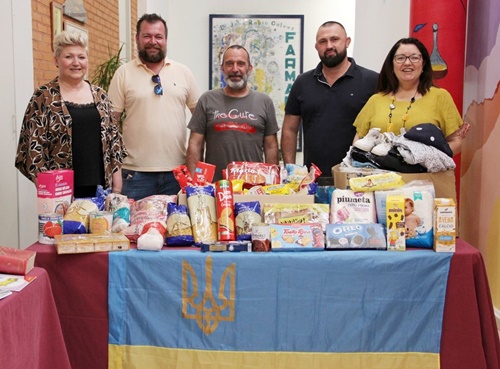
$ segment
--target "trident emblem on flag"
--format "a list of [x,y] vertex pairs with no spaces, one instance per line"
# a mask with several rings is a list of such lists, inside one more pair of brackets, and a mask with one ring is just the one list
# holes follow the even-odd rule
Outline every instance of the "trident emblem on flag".
[[224,270],[219,281],[218,291],[214,291],[212,276],[213,276],[213,264],[212,257],[208,256],[206,260],[205,267],[205,287],[202,297],[198,283],[198,279],[196,273],[193,268],[187,261],[183,260],[182,275],[182,313],[184,318],[189,319],[195,319],[201,330],[208,336],[215,331],[221,321],[234,321],[235,299],[235,263],[233,263]]

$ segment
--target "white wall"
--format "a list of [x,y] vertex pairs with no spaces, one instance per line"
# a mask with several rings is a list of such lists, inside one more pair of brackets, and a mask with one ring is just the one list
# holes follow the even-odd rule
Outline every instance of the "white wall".
[[1,227],[0,238],[0,245],[25,248],[36,240],[37,231],[36,196],[34,185],[18,173],[14,166],[15,155],[17,147],[18,134],[23,114],[33,90],[33,76],[32,33],[27,31],[32,29],[31,18],[31,0],[2,0],[2,12],[0,12],[0,29],[5,41],[3,45],[4,56],[0,61],[0,70],[3,87],[0,92],[0,171],[2,178],[0,182],[0,223]]
[[[202,90],[208,89],[209,14],[304,14],[304,48],[303,53],[304,71],[314,68],[319,61],[314,46],[315,36],[318,26],[328,20],[337,20],[344,24],[353,41],[348,54],[354,57],[357,63],[378,71],[388,50],[397,39],[408,35],[410,0],[313,0],[306,2],[299,0],[257,0],[246,2],[238,2],[226,0],[139,0],[139,16],[146,12],[157,12],[166,19],[169,27],[168,54],[172,58],[190,66]],[[3,5],[0,17],[0,29],[6,41],[4,48],[6,57],[0,60],[0,71],[3,84],[0,101],[0,118],[2,123],[0,127],[0,168],[3,178],[0,182],[0,223],[2,227],[0,234],[0,244],[24,248],[35,242],[37,235],[36,194],[34,186],[16,171],[13,166],[17,140],[23,114],[33,90],[33,74],[26,72],[33,70],[32,43],[31,24],[31,0],[1,0]],[[124,14],[129,6],[129,0],[119,0]]]

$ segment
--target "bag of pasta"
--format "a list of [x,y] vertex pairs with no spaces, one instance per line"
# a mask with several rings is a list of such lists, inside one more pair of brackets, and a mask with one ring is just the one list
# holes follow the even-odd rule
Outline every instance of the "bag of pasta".
[[189,246],[193,245],[194,241],[192,230],[191,222],[185,205],[177,205],[174,203],[168,203],[167,208],[167,235],[166,240],[167,246]]

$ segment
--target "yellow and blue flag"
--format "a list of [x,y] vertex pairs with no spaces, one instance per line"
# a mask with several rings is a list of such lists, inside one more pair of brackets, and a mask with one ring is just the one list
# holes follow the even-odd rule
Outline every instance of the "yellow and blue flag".
[[404,368],[409,369],[438,369],[444,304],[451,254],[422,250],[404,252],[362,251],[272,253],[201,253],[189,250],[166,250],[159,252],[132,250],[109,254],[109,368],[169,369],[208,368],[358,369]]

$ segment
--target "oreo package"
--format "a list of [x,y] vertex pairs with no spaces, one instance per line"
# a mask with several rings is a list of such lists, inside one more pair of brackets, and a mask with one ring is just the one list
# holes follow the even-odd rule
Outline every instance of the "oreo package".
[[326,245],[325,250],[368,250],[372,249],[377,250],[385,250],[387,246],[384,228],[382,224],[373,223],[371,224],[326,224]]

